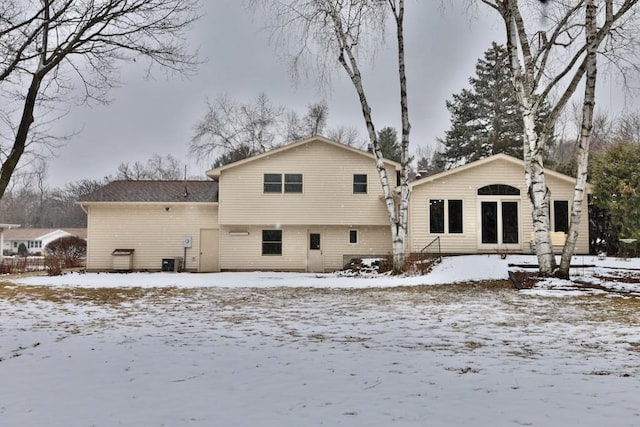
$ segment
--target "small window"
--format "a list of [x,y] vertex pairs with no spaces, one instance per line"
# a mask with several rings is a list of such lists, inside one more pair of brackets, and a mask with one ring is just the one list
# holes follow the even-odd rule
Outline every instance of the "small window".
[[262,230],[262,255],[282,255],[282,230]]
[[448,200],[448,232],[451,233],[459,234],[463,233],[463,207],[462,200]]
[[438,199],[434,200],[430,200],[429,205],[430,233],[444,233],[444,200]]
[[282,174],[264,174],[264,193],[282,193]]
[[284,189],[285,193],[303,193],[303,178],[302,174],[285,174],[285,184]]
[[555,200],[553,204],[554,210],[554,231],[559,232],[563,232],[567,233],[569,228],[569,205],[568,201],[564,200]]
[[365,174],[354,174],[353,177],[353,193],[356,194],[366,194],[367,192],[367,175]]
[[492,184],[494,185],[489,185],[482,187],[477,190],[477,195],[481,196],[498,195],[509,195],[516,196],[520,195],[520,189],[512,186],[501,184]]
[[358,242],[358,230],[352,229],[350,230],[349,231],[349,243],[352,244],[357,244]]
[[320,250],[321,248],[321,238],[320,233],[310,233],[309,236],[309,249],[312,250]]

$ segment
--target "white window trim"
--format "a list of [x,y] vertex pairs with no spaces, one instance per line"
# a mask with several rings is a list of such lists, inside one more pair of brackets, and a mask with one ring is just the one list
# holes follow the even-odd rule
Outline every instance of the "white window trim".
[[[358,229],[351,228],[350,230],[349,228],[348,239],[349,245],[350,245],[354,246],[359,244],[360,242],[360,234]],[[356,234],[356,240],[355,242],[351,242],[351,232],[355,232]]]

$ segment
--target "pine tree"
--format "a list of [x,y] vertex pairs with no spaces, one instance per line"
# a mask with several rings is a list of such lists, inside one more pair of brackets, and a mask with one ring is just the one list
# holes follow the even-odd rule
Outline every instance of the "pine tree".
[[380,146],[380,149],[384,158],[398,162],[402,161],[401,160],[401,147],[397,137],[397,131],[392,127],[385,127],[378,131],[378,142]]
[[454,94],[452,100],[446,102],[447,109],[451,112],[451,127],[445,134],[445,139],[437,139],[443,146],[442,157],[449,168],[474,161],[494,154],[503,153],[522,159],[523,141],[523,123],[513,88],[507,50],[503,46],[493,42],[491,48],[486,51],[483,58],[478,61],[476,67],[476,76],[469,79],[471,89],[464,89],[458,94]]
[[636,143],[620,142],[609,147],[605,152],[594,155],[590,167],[590,178],[595,187],[593,195],[593,202],[595,206],[609,214],[614,238],[631,238],[637,240],[631,244],[627,244],[623,249],[630,250],[634,247],[636,251],[640,250],[640,175],[637,168],[640,163],[640,147]]

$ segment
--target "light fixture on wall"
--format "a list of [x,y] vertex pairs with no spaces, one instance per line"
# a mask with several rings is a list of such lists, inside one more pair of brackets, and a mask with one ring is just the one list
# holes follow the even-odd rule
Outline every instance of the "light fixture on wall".
[[249,232],[247,231],[230,231],[229,234],[231,236],[248,236],[249,234]]
[[165,207],[165,211],[168,212],[169,212],[173,209],[170,207]]

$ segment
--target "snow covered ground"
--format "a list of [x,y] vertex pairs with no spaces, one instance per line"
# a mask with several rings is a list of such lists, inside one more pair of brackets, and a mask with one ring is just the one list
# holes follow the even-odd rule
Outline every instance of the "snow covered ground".
[[[617,292],[566,290],[560,281],[544,281],[536,290],[516,291],[507,280],[508,263],[535,263],[534,257],[509,256],[505,261],[494,255],[447,258],[425,277],[345,278],[330,274],[256,273],[186,274],[70,274],[58,277],[24,277],[0,285],[0,426],[434,426],[640,426],[640,301],[637,281],[640,261],[579,257],[575,263],[599,267],[575,269],[575,275],[580,281],[606,283]],[[501,280],[492,284],[478,284],[475,280]]]

